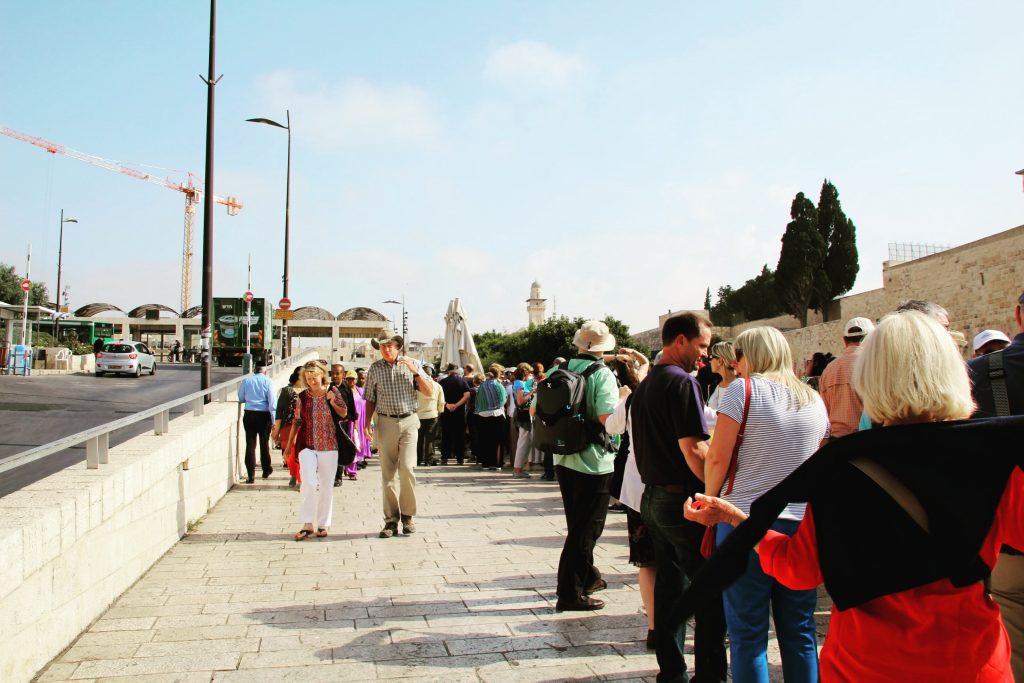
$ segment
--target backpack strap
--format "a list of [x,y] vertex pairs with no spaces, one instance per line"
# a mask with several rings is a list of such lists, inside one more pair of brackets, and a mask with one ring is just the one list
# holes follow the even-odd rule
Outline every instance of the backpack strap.
[[987,355],[988,363],[988,376],[990,383],[996,415],[1001,417],[1010,416],[1010,411],[1006,380],[1006,374],[1003,365],[1003,352],[1000,350]]

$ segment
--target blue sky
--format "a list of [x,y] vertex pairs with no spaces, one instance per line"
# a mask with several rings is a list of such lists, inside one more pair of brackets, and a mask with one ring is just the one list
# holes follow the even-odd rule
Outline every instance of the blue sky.
[[[1014,171],[1024,167],[1021,2],[701,3],[663,2],[277,2],[221,0],[218,13],[216,194],[238,196],[246,206],[236,218],[215,211],[215,294],[231,295],[245,291],[247,254],[253,253],[255,295],[279,299],[283,241],[285,133],[244,121],[259,116],[293,121],[291,300],[337,312],[362,304],[396,315],[382,300],[406,297],[412,339],[440,337],[448,299],[461,297],[474,330],[521,328],[531,281],[538,279],[560,314],[621,318],[635,330],[654,327],[664,310],[702,306],[705,288],[742,284],[765,264],[774,267],[793,194],[802,190],[816,200],[823,177],[836,183],[845,210],[857,225],[861,270],[855,292],[878,287],[889,241],[960,244],[1024,223],[1024,195]],[[203,171],[207,65],[208,3],[8,1],[0,27],[0,125],[110,159],[159,167],[174,180]],[[27,242],[33,243],[33,278],[55,287],[59,209],[81,221],[65,231],[64,277],[73,307],[101,300],[126,308],[155,301],[178,309],[183,211],[181,195],[0,136],[0,260],[23,268]],[[194,301],[200,297],[201,209],[197,223]]]

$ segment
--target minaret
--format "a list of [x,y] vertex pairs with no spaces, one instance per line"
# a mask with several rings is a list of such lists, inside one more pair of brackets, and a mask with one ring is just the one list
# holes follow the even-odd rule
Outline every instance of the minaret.
[[537,280],[531,284],[530,297],[527,301],[527,306],[529,325],[540,325],[544,323],[546,308],[546,299],[542,298],[541,287]]

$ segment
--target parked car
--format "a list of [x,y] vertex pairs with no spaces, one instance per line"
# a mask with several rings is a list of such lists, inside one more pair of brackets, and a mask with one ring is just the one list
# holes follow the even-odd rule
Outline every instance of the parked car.
[[102,350],[95,354],[95,375],[99,377],[109,373],[123,373],[138,377],[147,369],[150,375],[155,375],[156,365],[155,357],[150,349],[142,342],[122,340],[105,344]]

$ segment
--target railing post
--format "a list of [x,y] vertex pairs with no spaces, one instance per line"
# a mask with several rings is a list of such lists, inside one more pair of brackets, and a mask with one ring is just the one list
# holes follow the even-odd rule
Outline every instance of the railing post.
[[169,432],[169,409],[167,410],[161,411],[154,416],[154,434],[158,436]]
[[204,407],[205,403],[202,397],[193,400],[193,413],[195,417],[201,417],[204,413]]
[[86,455],[87,469],[98,469],[99,464],[109,464],[109,433],[105,433],[87,440],[86,445]]

